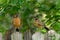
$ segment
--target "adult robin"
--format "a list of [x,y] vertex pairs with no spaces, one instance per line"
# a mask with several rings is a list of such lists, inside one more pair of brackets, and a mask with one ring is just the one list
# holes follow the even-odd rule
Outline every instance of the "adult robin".
[[21,24],[21,21],[17,14],[15,14],[12,19],[12,23],[14,28],[16,29],[17,32]]

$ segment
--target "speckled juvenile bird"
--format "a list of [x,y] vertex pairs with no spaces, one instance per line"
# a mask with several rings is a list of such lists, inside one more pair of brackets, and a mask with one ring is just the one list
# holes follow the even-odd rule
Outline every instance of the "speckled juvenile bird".
[[44,24],[39,20],[35,17],[34,16],[34,20],[33,25],[37,27],[38,28],[46,28],[44,29],[49,30],[46,26],[45,24]]

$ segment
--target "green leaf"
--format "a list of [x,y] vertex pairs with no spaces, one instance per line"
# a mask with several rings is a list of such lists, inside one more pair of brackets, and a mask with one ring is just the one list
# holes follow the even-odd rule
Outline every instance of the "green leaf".
[[16,6],[18,2],[18,0],[10,0],[10,4],[13,6]]
[[60,23],[56,22],[53,26],[53,28],[56,32],[60,31],[59,28],[60,30]]
[[60,6],[60,0],[56,0],[56,8],[58,8],[59,10]]

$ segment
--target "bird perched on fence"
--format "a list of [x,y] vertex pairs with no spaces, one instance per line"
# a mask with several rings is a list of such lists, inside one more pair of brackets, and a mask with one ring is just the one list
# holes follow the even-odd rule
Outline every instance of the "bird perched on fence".
[[38,28],[46,28],[44,29],[49,30],[49,28],[47,28],[45,24],[44,24],[35,17],[34,16],[34,20],[33,25],[37,27]]
[[18,14],[15,14],[12,19],[12,23],[14,28],[15,28],[17,31],[20,26],[21,24],[21,21],[19,17],[18,18]]
[[35,17],[34,17],[33,21],[33,25],[39,28],[44,25]]

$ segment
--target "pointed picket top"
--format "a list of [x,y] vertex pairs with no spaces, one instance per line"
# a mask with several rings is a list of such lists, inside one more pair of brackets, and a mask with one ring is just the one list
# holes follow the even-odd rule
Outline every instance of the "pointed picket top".
[[55,38],[55,34],[57,33],[53,30],[50,30],[46,32],[45,36],[45,40],[54,40]]
[[53,30],[49,30],[48,33],[50,35],[55,35],[56,32]]

